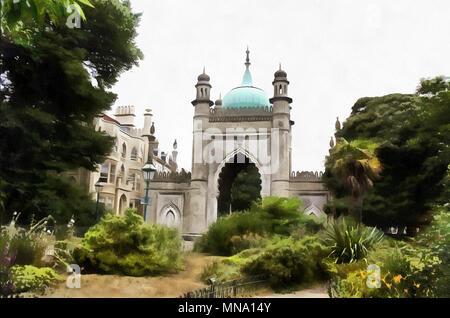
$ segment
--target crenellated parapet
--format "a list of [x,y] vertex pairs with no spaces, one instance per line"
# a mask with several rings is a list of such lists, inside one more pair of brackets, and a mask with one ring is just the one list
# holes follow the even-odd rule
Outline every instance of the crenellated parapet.
[[224,107],[212,108],[210,109],[210,113],[209,122],[228,122],[251,121],[263,121],[272,120],[272,107],[271,106],[267,107],[234,107],[222,108]]
[[314,171],[297,171],[293,171],[290,176],[290,180],[295,181],[310,181],[321,182],[322,180],[323,172],[319,171],[320,172]]
[[156,172],[152,181],[155,182],[165,182],[184,183],[189,183],[191,179],[191,173],[187,172],[183,169],[182,168],[181,172]]

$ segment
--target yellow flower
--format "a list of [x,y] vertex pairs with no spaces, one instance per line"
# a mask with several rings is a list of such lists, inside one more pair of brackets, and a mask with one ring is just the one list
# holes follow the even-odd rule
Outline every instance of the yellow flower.
[[385,276],[381,278],[381,281],[385,283],[387,282],[385,280],[386,276]]
[[417,289],[418,288],[420,287],[420,283],[414,283],[414,285]]
[[392,285],[393,284],[390,284],[386,283],[386,285],[390,290]]
[[396,276],[393,277],[395,278],[393,278],[395,283],[398,284],[402,278],[403,278],[401,274],[400,274]]
[[407,293],[408,293],[408,289],[404,289],[404,292]]
[[360,269],[360,274],[363,279],[365,278],[365,275],[363,271],[361,270]]

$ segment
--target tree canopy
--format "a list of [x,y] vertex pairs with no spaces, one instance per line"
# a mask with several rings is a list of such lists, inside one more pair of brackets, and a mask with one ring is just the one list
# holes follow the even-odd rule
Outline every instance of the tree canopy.
[[[429,213],[431,205],[442,195],[444,188],[444,180],[450,159],[449,151],[450,131],[450,101],[449,82],[441,77],[431,79],[423,79],[415,94],[394,94],[378,97],[367,97],[359,99],[352,108],[351,116],[344,122],[341,130],[337,131],[337,137],[352,141],[363,139],[379,144],[375,153],[382,167],[380,178],[374,181],[374,186],[365,194],[363,209],[363,222],[369,225],[388,226],[407,226],[412,227],[429,223],[431,219]],[[345,201],[349,194],[339,181],[339,177],[330,169],[334,164],[334,156],[328,156],[324,178],[325,182],[335,193],[337,200]]]
[[143,56],[134,41],[140,15],[132,13],[129,1],[109,0],[91,0],[92,6],[84,6],[85,21],[80,28],[69,28],[62,24],[55,24],[45,20],[46,27],[32,30],[30,45],[16,43],[13,38],[2,37],[0,52],[2,67],[0,97],[0,179],[5,182],[1,190],[6,193],[5,208],[10,214],[16,209],[27,215],[34,213],[41,215],[54,213],[64,220],[80,213],[80,208],[88,196],[86,191],[79,189],[63,176],[65,172],[82,167],[94,171],[111,150],[114,140],[101,132],[95,131],[93,124],[95,118],[113,105],[117,95],[107,90],[118,80],[120,74],[136,65]]

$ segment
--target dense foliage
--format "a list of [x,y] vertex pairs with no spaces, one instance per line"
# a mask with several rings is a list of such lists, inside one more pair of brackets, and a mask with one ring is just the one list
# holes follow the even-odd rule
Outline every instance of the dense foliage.
[[35,292],[42,293],[48,288],[57,283],[61,279],[59,275],[52,269],[47,267],[38,268],[29,264],[24,266],[13,266],[10,271],[10,275],[11,281],[14,287],[14,292],[18,293],[27,292]]
[[326,229],[327,233],[327,237],[325,239],[325,244],[331,248],[331,252],[329,256],[333,258],[334,262],[339,263],[351,263],[366,257],[368,252],[373,246],[381,241],[384,234],[375,228],[371,228],[361,225],[355,225],[343,219],[328,225]]
[[[363,139],[379,144],[375,153],[382,167],[379,179],[373,181],[373,186],[365,193],[363,205],[363,223],[385,227],[392,226],[407,226],[412,235],[415,231],[415,227],[429,223],[432,219],[429,214],[431,206],[440,196],[444,190],[443,182],[450,159],[450,99],[449,82],[440,77],[432,80],[422,80],[416,94],[393,94],[379,97],[361,98],[353,106],[351,116],[345,121],[341,130],[337,131],[337,138],[344,138],[350,142]],[[333,192],[341,205],[351,194],[331,168],[335,165],[335,158],[331,155],[327,159],[324,181]]]
[[304,234],[312,234],[318,231],[322,226],[321,222],[313,217],[301,213],[301,201],[295,198],[266,197],[261,201],[254,203],[250,209],[246,211],[233,213],[228,216],[220,218],[214,223],[210,227],[200,240],[196,242],[196,250],[211,253],[217,255],[231,255],[247,248],[262,246],[265,244],[263,237],[269,237],[274,234],[285,235],[289,235],[299,228],[305,229]]
[[28,45],[14,42],[14,34],[2,37],[0,49],[1,66],[0,115],[0,168],[1,192],[6,194],[6,198],[2,200],[9,217],[16,210],[23,212],[22,222],[27,222],[33,212],[39,218],[50,213],[65,224],[72,215],[87,214],[86,225],[92,224],[95,211],[95,206],[90,199],[87,191],[63,176],[64,172],[82,167],[94,171],[110,151],[114,139],[94,130],[93,122],[97,115],[109,109],[117,96],[108,90],[117,80],[120,74],[135,65],[142,56],[134,42],[139,15],[133,14],[128,1],[110,0],[91,0],[95,8],[84,6],[83,10],[86,17],[80,28],[70,29],[64,24],[55,24],[44,18],[42,27],[29,29]]
[[134,210],[127,209],[124,217],[107,215],[87,232],[80,246],[74,250],[73,255],[77,264],[84,267],[86,271],[94,271],[98,273],[120,274],[134,276],[155,275],[170,272],[175,272],[181,268],[181,244],[180,237],[176,229],[158,225],[148,225],[143,220]]
[[257,168],[253,165],[249,165],[246,170],[243,170],[239,172],[233,182],[231,189],[231,206],[234,211],[240,211],[245,210],[250,208],[252,203],[253,202],[261,198],[260,194],[261,192],[261,176]]
[[271,286],[276,289],[295,284],[310,283],[326,279],[326,274],[321,262],[329,253],[329,249],[323,245],[313,236],[307,236],[300,240],[295,240],[291,238],[284,239],[272,245],[254,259],[242,265],[242,272],[249,275],[259,275],[263,274],[267,275]]

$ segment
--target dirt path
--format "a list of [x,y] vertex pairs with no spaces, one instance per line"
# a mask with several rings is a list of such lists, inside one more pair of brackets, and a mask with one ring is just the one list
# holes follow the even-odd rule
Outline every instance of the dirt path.
[[273,294],[261,296],[257,296],[257,297],[264,298],[329,298],[329,296],[325,287],[321,286],[316,286],[287,294]]
[[131,277],[115,275],[101,275],[93,274],[81,276],[81,289],[70,289],[66,287],[65,280],[44,297],[55,298],[132,298],[166,298],[177,297],[189,291],[205,287],[205,285],[200,282],[199,277],[205,265],[218,257],[195,253],[187,253],[185,256],[185,269],[176,274],[156,277]]

